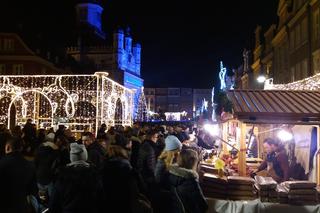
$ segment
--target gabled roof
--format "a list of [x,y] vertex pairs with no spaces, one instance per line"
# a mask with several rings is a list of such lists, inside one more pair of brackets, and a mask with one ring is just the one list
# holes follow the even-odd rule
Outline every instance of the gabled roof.
[[287,121],[294,122],[320,122],[320,92],[316,91],[296,91],[274,90],[231,90],[227,92],[228,99],[232,102],[235,117],[241,120],[253,122],[257,122],[261,121],[269,123],[275,123]]

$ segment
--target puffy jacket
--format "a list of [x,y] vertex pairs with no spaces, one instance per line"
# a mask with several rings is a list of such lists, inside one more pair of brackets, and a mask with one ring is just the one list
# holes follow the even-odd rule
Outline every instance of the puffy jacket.
[[[186,213],[203,213],[207,211],[208,206],[199,184],[198,179],[198,175],[195,171],[186,169],[176,166],[170,166],[169,171],[168,180],[167,180],[171,190],[175,192],[178,198],[178,201],[182,202],[184,209]],[[175,211],[180,213],[180,210]]]
[[48,142],[44,143],[39,147],[35,157],[35,164],[36,168],[37,182],[43,185],[46,185],[53,181],[55,176],[55,172],[57,165],[58,167],[57,162],[59,155],[58,147],[53,143],[51,142]]

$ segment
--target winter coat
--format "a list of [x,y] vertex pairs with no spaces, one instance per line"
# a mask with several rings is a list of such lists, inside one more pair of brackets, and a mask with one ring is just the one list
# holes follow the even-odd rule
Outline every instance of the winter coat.
[[166,184],[164,182],[168,175],[168,173],[165,162],[163,159],[158,159],[155,170],[155,179],[157,184],[159,184],[160,188],[164,188],[167,187],[162,184]]
[[131,153],[130,162],[133,168],[137,168],[137,163],[139,154],[139,150],[141,146],[141,142],[139,138],[132,136],[134,137],[131,137],[132,142]]
[[67,165],[60,173],[54,187],[52,198],[49,205],[50,212],[56,213],[85,213],[90,212],[94,213],[103,212],[103,194],[104,196],[101,180],[95,167],[83,161],[77,161]]
[[88,152],[88,161],[92,163],[99,169],[101,168],[106,155],[106,151],[105,150],[98,142],[93,142],[95,143],[90,144],[87,150]]
[[53,143],[51,142],[47,142],[45,143],[44,143],[39,147],[35,157],[36,174],[37,178],[37,182],[43,185],[46,185],[52,182],[53,182],[57,165],[57,162],[59,155],[58,147]]
[[[172,193],[176,195],[177,201],[183,204],[183,207],[186,213],[203,213],[207,211],[208,206],[204,196],[198,182],[198,175],[195,171],[179,167],[175,165],[169,168],[169,174],[167,178],[168,184]],[[181,207],[173,212],[181,212]]]
[[137,165],[138,170],[144,179],[144,180],[147,184],[154,183],[154,178],[155,178],[154,174],[156,165],[156,145],[154,142],[147,140],[145,140],[141,145],[139,152],[138,158]]
[[37,195],[38,191],[36,183],[36,174],[34,166],[32,163],[25,160],[21,154],[17,152],[12,153],[8,154],[0,160],[0,212],[3,213],[9,212],[12,213],[22,213],[26,212],[27,208],[27,195]]
[[142,195],[145,190],[144,185],[141,178],[135,170],[131,167],[130,163],[127,159],[116,157],[108,159],[104,163],[102,173],[102,177],[104,189],[106,193],[106,200],[105,204],[110,211],[116,209],[117,212],[125,213],[134,211],[139,212],[144,211],[137,206],[138,200],[141,200]]

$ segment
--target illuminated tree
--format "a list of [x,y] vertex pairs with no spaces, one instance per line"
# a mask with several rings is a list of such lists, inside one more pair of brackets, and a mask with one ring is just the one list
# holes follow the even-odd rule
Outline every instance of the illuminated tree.
[[143,87],[141,89],[140,96],[139,96],[137,109],[136,118],[135,120],[138,121],[142,122],[147,120],[147,110],[146,99],[144,94]]

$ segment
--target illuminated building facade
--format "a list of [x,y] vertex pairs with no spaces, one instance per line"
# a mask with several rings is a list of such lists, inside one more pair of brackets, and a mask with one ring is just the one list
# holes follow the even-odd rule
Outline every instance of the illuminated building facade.
[[180,113],[178,117],[181,116],[191,119],[200,116],[203,105],[204,99],[207,103],[207,110],[211,116],[212,110],[212,89],[204,89],[182,88],[144,88],[147,106],[148,111],[159,113],[167,113],[166,116],[169,117],[176,117],[177,113]]
[[260,74],[273,79],[274,84],[285,84],[303,79],[314,75],[320,72],[320,2],[316,0],[296,0],[294,1],[280,0],[278,6],[277,14],[278,16],[278,23],[272,25],[266,29],[262,29],[259,25],[255,31],[255,45],[252,51],[252,62],[250,65],[252,70],[251,74],[252,78],[246,77],[248,74],[244,73],[242,80],[242,84],[237,84],[249,86],[246,88],[262,88],[263,84],[257,85],[257,76]]
[[128,88],[136,91],[135,98],[135,107],[137,104],[143,82],[140,71],[141,65],[141,45],[138,43],[134,43],[128,27],[125,32],[121,29],[117,29],[113,34],[111,45],[102,29],[102,23],[101,16],[104,8],[96,1],[85,1],[76,5],[76,7],[78,18],[78,32],[79,32],[76,45],[67,48],[67,54],[73,58],[79,63],[88,68],[82,71],[85,73],[104,70],[109,73],[110,78],[114,80]]

